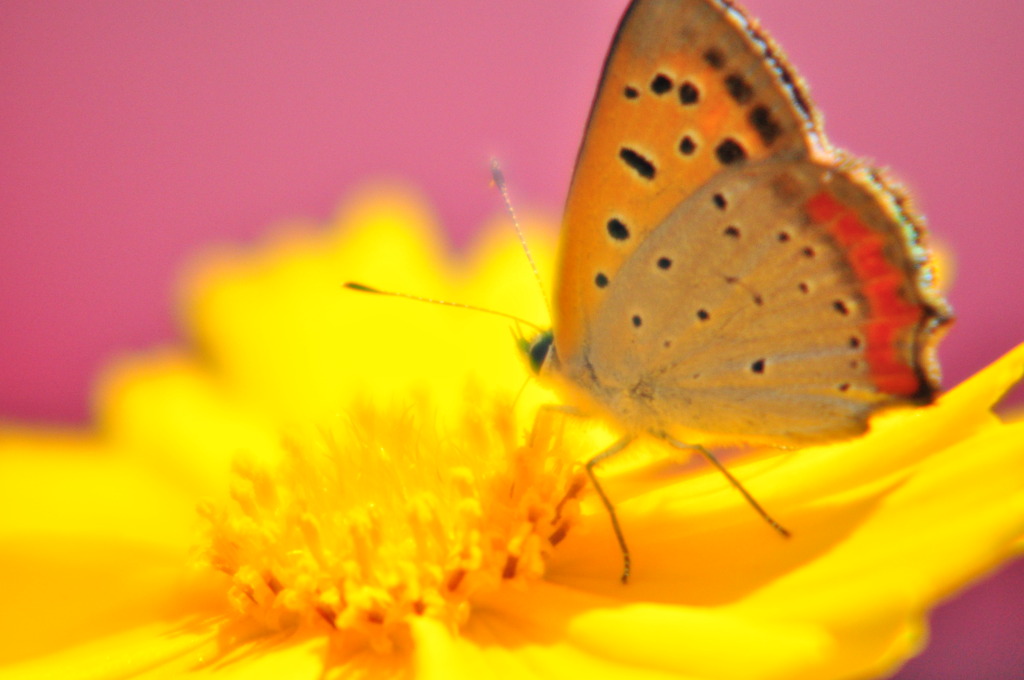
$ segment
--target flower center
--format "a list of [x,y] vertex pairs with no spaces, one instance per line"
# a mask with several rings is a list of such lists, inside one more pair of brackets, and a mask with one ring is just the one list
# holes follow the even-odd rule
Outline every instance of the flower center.
[[469,616],[473,594],[516,580],[537,578],[543,574],[546,554],[565,537],[578,518],[578,498],[586,484],[576,465],[552,452],[549,440],[518,446],[512,409],[495,406],[462,415],[457,426],[442,434],[433,423],[436,416],[426,406],[386,416],[367,408],[357,409],[347,422],[326,433],[289,438],[281,460],[263,464],[242,457],[235,461],[230,503],[220,506],[207,504],[200,508],[210,527],[204,560],[231,577],[230,600],[237,611],[275,630],[311,624],[324,630],[362,634],[374,647],[385,651],[412,616],[432,616],[458,627]]

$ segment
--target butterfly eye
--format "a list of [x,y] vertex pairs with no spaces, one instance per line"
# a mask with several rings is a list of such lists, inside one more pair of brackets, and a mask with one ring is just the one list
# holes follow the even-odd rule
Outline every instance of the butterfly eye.
[[538,374],[548,355],[553,342],[553,334],[550,330],[537,336],[531,343],[528,350],[529,361],[531,370]]

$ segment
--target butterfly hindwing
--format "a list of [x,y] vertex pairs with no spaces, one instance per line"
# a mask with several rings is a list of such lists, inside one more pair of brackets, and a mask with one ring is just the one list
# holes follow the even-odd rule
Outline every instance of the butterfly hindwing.
[[873,171],[848,166],[841,169],[813,160],[784,157],[724,170],[684,201],[648,235],[618,271],[591,323],[592,339],[576,358],[567,358],[562,371],[617,417],[639,428],[680,424],[700,432],[725,433],[736,439],[794,443],[851,436],[864,430],[870,413],[889,404],[928,400],[938,385],[933,353],[935,330],[948,312],[931,290],[916,227],[898,196],[880,184]]

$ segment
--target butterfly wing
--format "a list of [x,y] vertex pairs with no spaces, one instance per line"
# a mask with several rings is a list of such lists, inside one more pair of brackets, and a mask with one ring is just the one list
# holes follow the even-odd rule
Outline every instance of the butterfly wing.
[[566,207],[562,234],[559,277],[555,299],[555,347],[561,357],[572,357],[590,340],[591,322],[606,293],[604,288],[642,240],[691,194],[722,169],[739,162],[786,154],[799,158],[827,154],[815,115],[798,79],[775,44],[729,3],[718,0],[635,0],[623,18],[607,60],[580,151]]
[[681,423],[693,430],[791,444],[856,435],[864,430],[871,412],[896,403],[929,400],[938,385],[933,346],[949,311],[931,288],[931,275],[920,240],[921,232],[901,195],[889,188],[873,170],[845,165],[841,169],[812,159],[781,158],[734,167],[718,174],[681,204],[639,245],[610,281],[592,324],[593,338],[576,360],[562,369],[610,411],[637,427],[667,427]]

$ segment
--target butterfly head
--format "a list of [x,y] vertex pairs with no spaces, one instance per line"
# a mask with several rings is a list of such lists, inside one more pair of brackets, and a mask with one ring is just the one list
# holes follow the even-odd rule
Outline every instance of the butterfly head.
[[519,348],[525,356],[531,369],[535,374],[539,374],[544,364],[552,353],[553,339],[553,332],[549,330],[541,332],[529,339],[524,336],[517,337],[517,344]]

